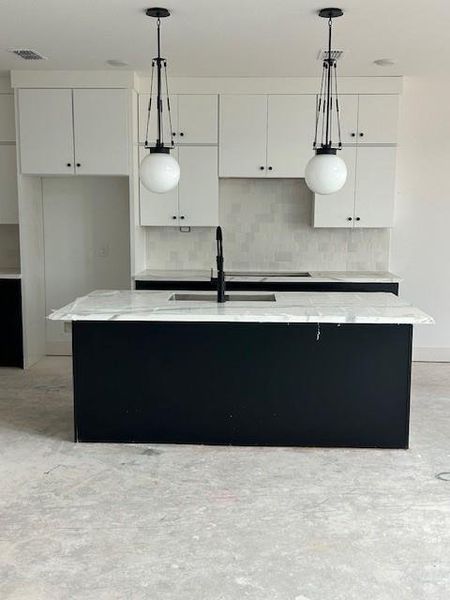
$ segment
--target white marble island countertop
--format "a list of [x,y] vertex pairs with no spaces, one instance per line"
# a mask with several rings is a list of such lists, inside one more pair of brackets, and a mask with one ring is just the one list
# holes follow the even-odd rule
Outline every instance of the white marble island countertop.
[[[295,271],[286,275],[286,272],[271,272],[270,277],[263,271],[255,270],[251,275],[249,271],[237,271],[225,269],[227,281],[265,282],[269,281],[275,283],[295,282],[316,283],[389,283],[399,283],[402,279],[395,274],[385,271],[307,271],[310,276],[295,276]],[[216,275],[212,269],[182,270],[167,270],[147,269],[134,275],[134,281],[181,281],[209,281]]]
[[[427,314],[391,293],[315,292],[275,292],[274,294],[260,293],[265,296],[275,296],[276,302],[246,301],[231,301],[221,305],[213,301],[174,301],[169,298],[176,292],[168,291],[130,291],[95,291],[51,313],[48,319],[62,321],[136,321],[225,322],[288,323],[348,323],[371,324],[431,324],[435,321]],[[255,295],[251,292],[229,292],[230,296]],[[196,296],[211,296],[211,292],[195,292]]]

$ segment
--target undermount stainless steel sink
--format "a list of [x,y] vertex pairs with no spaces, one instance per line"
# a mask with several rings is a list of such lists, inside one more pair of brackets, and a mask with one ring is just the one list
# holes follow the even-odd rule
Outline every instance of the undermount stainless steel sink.
[[279,271],[226,271],[225,274],[226,276],[237,277],[250,277],[273,278],[281,278],[290,277],[295,278],[302,277],[311,277],[311,273],[307,272]]
[[[262,293],[258,294],[226,294],[226,301],[251,302],[276,302],[276,296],[272,293]],[[175,293],[169,297],[169,301],[183,301],[206,302],[217,302],[217,294]]]

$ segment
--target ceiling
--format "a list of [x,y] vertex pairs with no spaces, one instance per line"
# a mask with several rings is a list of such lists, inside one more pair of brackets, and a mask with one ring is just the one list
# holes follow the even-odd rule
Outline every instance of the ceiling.
[[[318,76],[317,54],[326,44],[326,21],[317,17],[317,9],[327,6],[326,1],[310,0],[163,0],[158,4],[172,10],[172,17],[163,22],[163,53],[169,60],[170,76]],[[105,64],[108,59],[124,60],[130,66],[121,68],[143,71],[148,69],[150,59],[155,53],[155,23],[144,14],[145,8],[156,4],[142,0],[0,0],[0,70],[21,69],[118,69]],[[340,74],[349,76],[424,75],[448,71],[448,27],[450,23],[450,1],[444,0],[346,0],[335,3],[345,11],[345,16],[335,21],[334,47],[345,50],[340,64]],[[47,61],[25,61],[7,52],[12,47],[31,48],[48,57]],[[381,67],[373,64],[374,59],[391,58],[396,60],[395,66]]]

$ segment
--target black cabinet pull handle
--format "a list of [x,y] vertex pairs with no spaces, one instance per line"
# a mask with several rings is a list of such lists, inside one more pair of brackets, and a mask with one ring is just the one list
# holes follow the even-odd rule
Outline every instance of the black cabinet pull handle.
[[76,167],[81,167],[81,163],[76,163]]
[[172,136],[175,137],[177,135],[176,132],[172,132]]
[[185,219],[185,216],[180,216],[180,219],[183,220]]
[[362,132],[360,132],[359,136],[362,137],[364,137],[364,133]]
[[175,220],[178,218],[174,215],[173,217],[172,215],[172,219]]
[[360,221],[361,220],[360,217],[356,217],[356,221]]
[[70,163],[71,162],[67,163],[67,167],[71,167],[73,165]]
[[180,132],[180,136],[183,137],[184,136],[184,132]]
[[266,168],[264,166],[260,166],[260,170],[262,171]]
[[268,168],[269,171],[272,171],[273,169],[272,165],[271,167],[270,165]]
[[356,133],[355,132],[351,132],[351,137],[356,137]]
[[347,219],[348,221],[352,221],[352,217],[348,217]]

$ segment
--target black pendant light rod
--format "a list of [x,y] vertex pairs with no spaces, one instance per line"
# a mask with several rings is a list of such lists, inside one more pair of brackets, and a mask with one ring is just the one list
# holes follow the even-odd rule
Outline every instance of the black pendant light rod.
[[330,122],[331,108],[330,104],[331,100],[331,83],[332,61],[331,55],[332,49],[332,19],[331,16],[328,20],[329,33],[328,40],[328,57],[327,61],[328,65],[327,80],[327,104],[326,127],[326,145],[329,146],[331,145],[330,135]]
[[162,146],[162,125],[161,121],[162,111],[161,86],[161,72],[162,68],[161,63],[161,44],[160,29],[161,21],[159,17],[157,19],[157,56],[156,60],[157,72],[157,129],[158,133],[157,136],[156,147],[159,148]]

